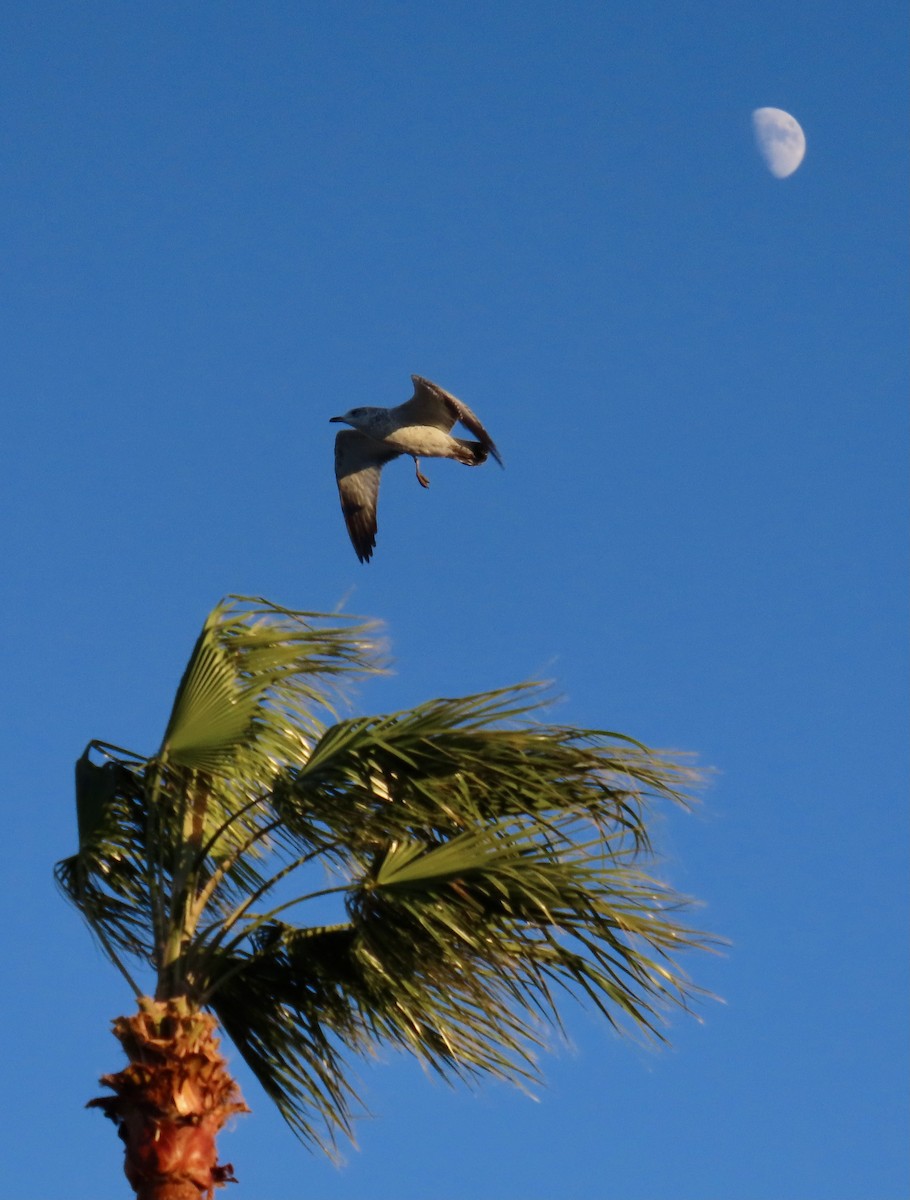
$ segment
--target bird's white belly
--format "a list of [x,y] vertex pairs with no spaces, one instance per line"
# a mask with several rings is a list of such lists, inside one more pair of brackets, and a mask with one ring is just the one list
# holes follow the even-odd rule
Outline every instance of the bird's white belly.
[[384,441],[405,453],[417,456],[430,457],[450,457],[454,440],[447,432],[430,426],[404,426],[385,437]]

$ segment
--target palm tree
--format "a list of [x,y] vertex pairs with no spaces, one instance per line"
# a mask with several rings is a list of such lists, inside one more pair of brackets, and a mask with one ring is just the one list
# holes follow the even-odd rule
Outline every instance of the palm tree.
[[126,1068],[101,1080],[110,1093],[91,1102],[116,1122],[125,1145],[125,1173],[140,1200],[196,1200],[234,1177],[230,1165],[219,1165],[214,1139],[226,1120],[246,1107],[217,1047],[220,1025],[299,1138],[332,1151],[339,1134],[351,1136],[355,1101],[350,1059],[382,1044],[408,1049],[447,1079],[493,1076],[519,1083],[535,1078],[535,1052],[558,1019],[557,999],[562,991],[591,1002],[610,1022],[659,1036],[666,1006],[686,1006],[695,989],[674,962],[678,950],[711,943],[681,921],[682,898],[647,875],[646,802],[657,797],[684,803],[694,775],[687,767],[620,735],[544,723],[536,684],[428,703],[395,714],[338,720],[334,709],[348,680],[383,670],[373,626],[287,610],[263,600],[230,597],[211,612],[189,658],[159,750],[149,757],[93,740],[76,765],[79,852],[57,865],[57,879],[137,998],[138,1012],[113,1024],[129,1060]]

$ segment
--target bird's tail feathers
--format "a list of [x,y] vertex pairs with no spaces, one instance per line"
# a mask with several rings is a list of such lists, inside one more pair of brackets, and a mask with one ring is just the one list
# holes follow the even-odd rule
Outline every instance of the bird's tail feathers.
[[488,450],[482,443],[472,440],[456,438],[458,451],[455,456],[459,462],[468,465],[474,466],[483,464],[488,458]]

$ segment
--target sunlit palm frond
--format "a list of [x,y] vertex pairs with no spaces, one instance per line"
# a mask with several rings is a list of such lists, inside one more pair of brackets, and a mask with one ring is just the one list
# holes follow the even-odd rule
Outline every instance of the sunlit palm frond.
[[[57,866],[58,880],[128,979],[124,959],[139,957],[156,972],[159,1000],[179,996],[210,1007],[297,1134],[330,1147],[338,1134],[350,1135],[356,1097],[347,1057],[387,1045],[408,1050],[449,1080],[491,1075],[523,1084],[536,1078],[535,1053],[558,1020],[561,994],[591,1002],[615,1025],[660,1036],[664,1011],[697,993],[675,962],[681,949],[708,947],[712,940],[685,925],[685,901],[648,875],[650,806],[656,799],[685,804],[697,776],[684,762],[614,733],[546,723],[543,691],[534,684],[426,703],[404,712],[329,722],[345,680],[381,668],[369,627],[232,596],[208,617],[183,674],[159,750],[147,759],[93,742],[77,769],[80,851]],[[322,908],[333,902],[345,920],[327,928]]]
[[378,836],[453,836],[475,824],[519,814],[548,828],[557,816],[583,815],[603,829],[625,828],[642,850],[649,844],[643,804],[658,796],[683,803],[697,776],[686,764],[613,733],[556,726],[527,721],[544,703],[536,688],[520,687],[452,700],[435,700],[403,713],[338,722],[317,741],[307,762],[278,781],[272,800],[287,829],[313,845],[321,839],[367,850]]
[[229,910],[239,897],[263,885],[257,861],[270,849],[270,834],[281,840],[275,817],[262,798],[278,774],[306,759],[347,679],[380,668],[369,625],[344,618],[296,612],[263,601],[231,596],[209,615],[183,674],[159,752],[151,757],[105,751],[106,761],[98,767],[85,753],[78,769],[77,800],[80,824],[80,853],[58,865],[58,881],[108,948],[138,955],[160,972],[164,960],[189,964],[185,948],[200,913],[200,898]]
[[232,596],[215,608],[204,624],[178,689],[158,757],[197,771],[247,773],[260,786],[287,765],[306,761],[313,741],[324,728],[320,713],[335,714],[334,703],[342,681],[378,669],[376,646],[369,636],[373,626],[348,620],[347,625],[327,625],[325,616],[288,610],[261,600]]
[[546,843],[529,827],[513,824],[484,826],[438,844],[391,841],[346,893],[350,922],[324,930],[300,929],[276,919],[260,927],[252,953],[212,960],[211,1001],[261,1082],[297,1131],[307,1139],[333,1140],[333,1131],[349,1128],[354,1091],[340,1046],[363,1053],[384,1044],[405,1048],[449,1081],[490,1075],[522,1085],[536,1079],[535,1050],[545,1043],[547,1026],[559,1025],[559,996],[591,1001],[612,1024],[662,1037],[662,1016],[668,1005],[686,1006],[694,989],[673,958],[683,947],[708,947],[712,939],[688,928],[678,917],[684,901],[639,870],[634,845]]
[[688,928],[673,913],[685,905],[681,898],[655,882],[636,865],[637,852],[615,835],[605,841],[552,844],[540,838],[533,826],[489,826],[463,835],[438,847],[393,845],[370,880],[360,890],[357,903],[381,930],[398,929],[403,921],[460,952],[459,973],[471,974],[489,988],[487,1009],[494,1014],[510,999],[531,1012],[547,1012],[551,1020],[557,1017],[548,984],[554,982],[578,997],[586,994],[612,1020],[628,1016],[633,1026],[658,1034],[655,1016],[669,1003],[684,1004],[692,986],[672,961],[672,954],[686,946],[707,946],[711,939]]

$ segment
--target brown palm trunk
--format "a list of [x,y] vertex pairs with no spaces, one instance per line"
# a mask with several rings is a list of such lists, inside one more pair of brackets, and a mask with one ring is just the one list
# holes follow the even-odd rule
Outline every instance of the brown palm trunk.
[[216,1135],[233,1113],[249,1112],[218,1048],[215,1018],[192,1007],[184,997],[160,1002],[142,997],[137,1015],[115,1019],[113,1029],[129,1059],[128,1066],[116,1074],[103,1076],[100,1082],[115,1094],[91,1100],[88,1107],[98,1107],[116,1123],[125,1147],[124,1171],[139,1200],[210,1200],[216,1188],[234,1180],[231,1164],[217,1165]]

